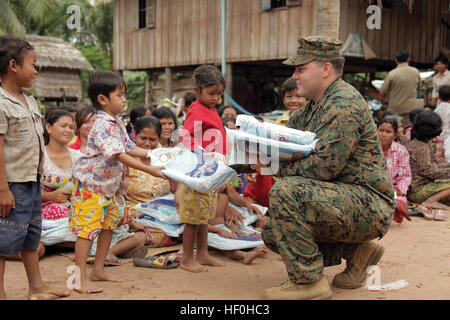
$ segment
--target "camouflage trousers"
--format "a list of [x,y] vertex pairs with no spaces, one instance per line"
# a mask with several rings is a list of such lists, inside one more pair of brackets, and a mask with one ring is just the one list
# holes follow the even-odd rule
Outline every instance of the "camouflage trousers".
[[340,183],[319,181],[301,177],[296,176],[280,178],[269,192],[269,218],[263,230],[263,240],[268,248],[280,254],[285,265],[290,279],[296,283],[308,283],[316,281],[322,277],[324,267],[340,264],[341,258],[345,258],[359,243],[384,236],[392,220],[394,209],[392,205],[364,187]]

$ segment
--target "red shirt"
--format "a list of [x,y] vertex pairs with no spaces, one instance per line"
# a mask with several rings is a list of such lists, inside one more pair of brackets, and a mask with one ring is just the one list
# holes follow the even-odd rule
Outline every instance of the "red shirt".
[[261,205],[265,207],[269,207],[269,200],[268,195],[271,189],[274,184],[274,182],[271,176],[265,176],[258,174],[256,176],[256,182],[252,184],[248,183],[243,193],[244,196],[248,196],[257,202],[257,204]]
[[183,128],[185,131],[183,140],[191,140],[183,143],[186,147],[190,147],[192,150],[196,150],[200,146],[208,152],[217,152],[225,155],[227,153],[226,142],[226,133],[222,121],[215,108],[208,108],[198,101],[194,101],[189,108]]
[[82,142],[80,136],[78,136],[77,140],[72,144],[68,146],[70,148],[76,150],[80,150],[81,148]]

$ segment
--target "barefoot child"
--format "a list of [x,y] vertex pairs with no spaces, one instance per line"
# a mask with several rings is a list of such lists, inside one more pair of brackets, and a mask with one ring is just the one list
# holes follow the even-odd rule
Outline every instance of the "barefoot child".
[[148,150],[137,147],[127,134],[124,124],[118,116],[124,111],[126,102],[125,95],[126,86],[124,80],[118,75],[109,71],[96,71],[89,77],[88,86],[88,93],[93,104],[98,111],[97,118],[88,137],[86,156],[82,157],[74,164],[73,171],[75,182],[75,187],[72,195],[73,203],[70,214],[69,230],[78,237],[75,246],[75,263],[80,269],[81,278],[79,292],[84,293],[93,293],[102,292],[102,289],[91,286],[88,282],[86,274],[86,265],[88,254],[94,238],[98,236],[96,256],[90,279],[94,281],[104,281],[121,282],[121,279],[106,273],[104,269],[104,262],[111,243],[113,231],[118,225],[123,216],[125,204],[123,200],[125,189],[123,182],[124,165],[143,171],[158,177],[165,178],[160,171],[161,167],[152,167],[132,158],[137,157],[144,158],[148,156]]
[[17,256],[20,252],[29,282],[28,299],[52,299],[67,296],[71,293],[54,289],[44,284],[41,278],[37,251],[40,241],[42,225],[41,191],[39,177],[42,172],[44,145],[41,115],[36,102],[30,94],[25,92],[22,88],[31,88],[37,72],[35,66],[37,57],[32,46],[26,41],[10,36],[0,36],[0,76],[1,80],[0,89],[0,299],[6,299],[3,281],[5,266],[5,256]]
[[[216,106],[219,102],[225,88],[225,79],[217,68],[211,65],[203,65],[194,70],[193,83],[197,101],[192,103],[187,114],[184,126],[183,144],[195,150],[200,146],[208,152],[226,153],[226,134],[220,118],[216,110]],[[200,193],[180,183],[176,194],[180,194],[179,210],[181,222],[185,223],[183,235],[183,258],[181,262],[181,267],[192,272],[199,272],[208,271],[201,265],[223,266],[223,264],[209,255],[207,243],[208,231],[208,221],[215,216],[219,190],[209,193]],[[197,254],[194,258],[194,248],[197,243]],[[201,141],[194,141],[200,137]]]

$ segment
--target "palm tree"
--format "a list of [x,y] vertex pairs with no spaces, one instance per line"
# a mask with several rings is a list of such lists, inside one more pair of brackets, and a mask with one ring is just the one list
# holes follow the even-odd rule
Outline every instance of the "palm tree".
[[25,37],[26,32],[45,19],[51,16],[51,13],[54,9],[54,0],[35,0],[31,1],[25,0],[0,0],[0,33],[2,34],[7,33],[21,37]]

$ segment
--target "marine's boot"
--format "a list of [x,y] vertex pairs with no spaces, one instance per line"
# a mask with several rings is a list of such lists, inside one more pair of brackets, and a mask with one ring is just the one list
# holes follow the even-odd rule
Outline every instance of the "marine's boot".
[[309,284],[296,284],[289,280],[286,281],[275,287],[270,288],[265,290],[262,299],[269,300],[322,300],[330,298],[332,296],[332,292],[329,284],[325,277],[322,277],[321,279]]
[[371,265],[376,265],[381,258],[384,252],[384,247],[380,244],[369,241],[368,242],[364,242],[358,245],[352,250],[346,254],[344,254],[344,259],[346,259],[346,269],[334,277],[332,284],[334,287],[346,289],[352,289],[361,286],[367,275],[367,268]]

